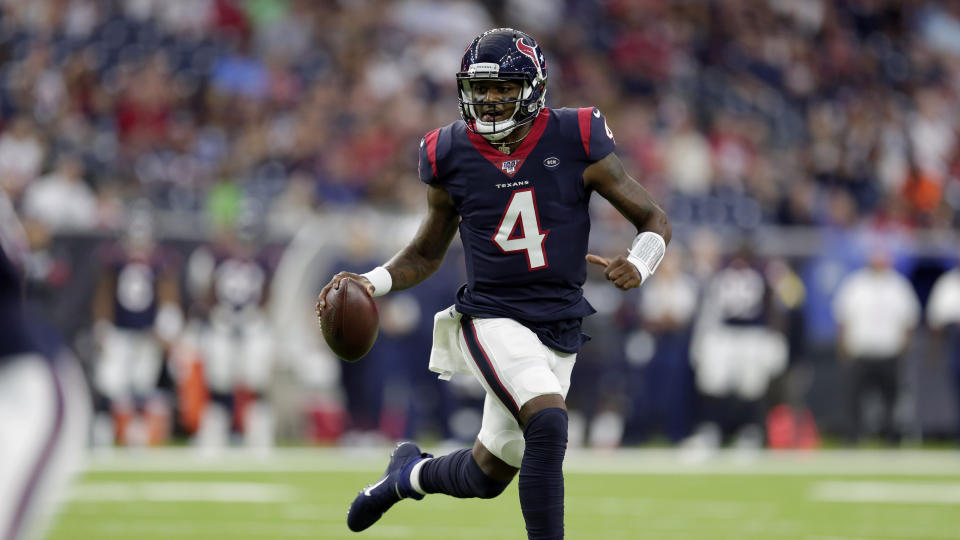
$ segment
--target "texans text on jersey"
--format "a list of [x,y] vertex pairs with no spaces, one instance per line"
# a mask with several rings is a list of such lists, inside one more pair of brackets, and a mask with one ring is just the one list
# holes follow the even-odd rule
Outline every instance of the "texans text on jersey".
[[504,183],[500,183],[494,185],[498,188],[507,188],[524,186],[529,185],[529,181],[524,180],[522,181],[510,182]]

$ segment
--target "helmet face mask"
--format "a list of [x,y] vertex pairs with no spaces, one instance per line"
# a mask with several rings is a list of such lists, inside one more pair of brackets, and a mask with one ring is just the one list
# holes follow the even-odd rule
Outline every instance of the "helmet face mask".
[[479,133],[490,135],[492,140],[496,140],[506,135],[518,125],[516,118],[521,108],[522,95],[529,92],[529,88],[522,78],[476,79],[464,79],[460,81],[461,88],[462,106],[470,117],[474,119],[475,123],[470,125]]
[[[518,127],[534,120],[545,105],[546,78],[546,67],[541,50],[534,40],[525,33],[507,28],[489,30],[475,38],[465,52],[457,79],[459,94],[460,113],[468,129],[492,141],[503,139]],[[485,94],[479,95],[474,88],[481,82],[493,83],[504,82],[514,82],[520,84],[517,98],[497,101],[486,101]],[[479,111],[494,105],[506,108],[513,104],[513,112],[508,118],[484,121]]]

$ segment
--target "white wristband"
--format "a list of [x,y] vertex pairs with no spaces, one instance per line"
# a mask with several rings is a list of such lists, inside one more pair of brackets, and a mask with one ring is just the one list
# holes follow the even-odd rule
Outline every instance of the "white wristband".
[[387,269],[381,266],[379,266],[364,274],[360,275],[366,278],[370,281],[374,288],[373,296],[381,296],[387,294],[392,289],[392,277]]
[[664,238],[656,232],[646,231],[637,235],[628,253],[627,260],[637,268],[641,275],[641,283],[646,281],[649,276],[653,274],[664,257],[666,246]]

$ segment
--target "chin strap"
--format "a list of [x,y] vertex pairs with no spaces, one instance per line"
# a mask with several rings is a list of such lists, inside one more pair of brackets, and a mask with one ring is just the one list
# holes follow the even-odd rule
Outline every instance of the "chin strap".
[[498,123],[497,122],[483,122],[477,119],[474,119],[474,127],[476,132],[492,143],[498,141],[507,137],[520,125],[512,118],[499,122],[499,124],[506,124],[510,123],[511,125],[499,131],[492,133]]
[[628,253],[627,260],[637,268],[641,275],[641,283],[646,281],[649,276],[653,274],[662,260],[665,254],[666,244],[664,238],[660,235],[651,231],[644,231],[635,238]]

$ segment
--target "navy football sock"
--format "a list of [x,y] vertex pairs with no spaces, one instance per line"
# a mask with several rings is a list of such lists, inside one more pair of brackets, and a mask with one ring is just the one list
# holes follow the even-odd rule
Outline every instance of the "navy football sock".
[[420,485],[426,493],[442,493],[459,498],[493,498],[500,494],[508,485],[510,481],[504,482],[498,481],[486,475],[473,458],[471,449],[462,449],[441,457],[426,461],[421,467],[419,474]]
[[529,420],[524,430],[525,448],[519,475],[519,496],[529,540],[563,539],[564,534],[564,481],[562,468],[567,442],[568,417],[565,410],[558,408],[547,408],[536,413]]

